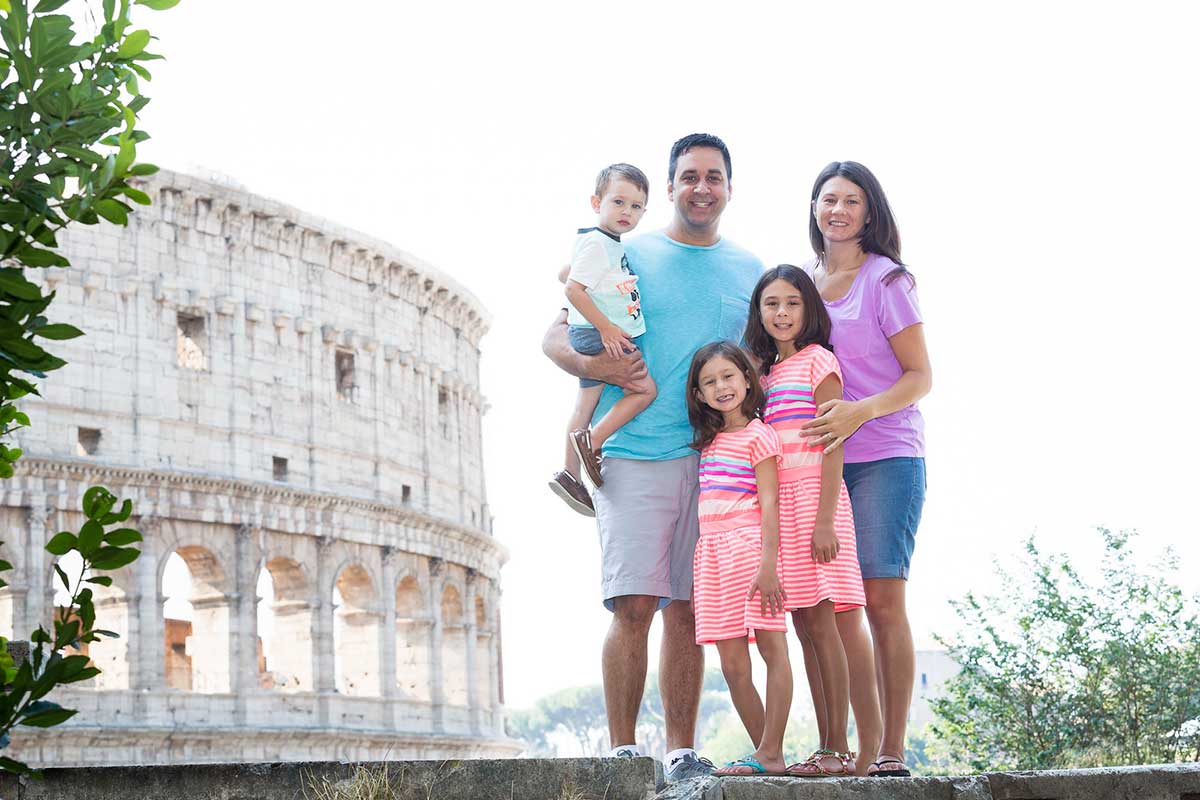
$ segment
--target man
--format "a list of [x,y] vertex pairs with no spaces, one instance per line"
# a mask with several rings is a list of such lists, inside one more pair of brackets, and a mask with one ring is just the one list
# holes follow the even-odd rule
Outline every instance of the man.
[[602,663],[612,756],[638,756],[635,731],[647,670],[647,636],[656,610],[663,610],[663,635],[659,666],[659,687],[665,714],[667,746],[667,779],[673,781],[709,774],[714,767],[693,750],[703,670],[703,649],[695,643],[694,617],[691,606],[693,554],[698,536],[698,454],[689,447],[692,437],[684,397],[688,369],[693,352],[712,340],[742,339],[751,291],[764,266],[757,258],[718,235],[719,220],[731,195],[731,160],[726,145],[716,136],[694,133],[675,142],[670,155],[668,195],[674,206],[673,219],[665,230],[633,239],[625,248],[630,267],[637,276],[647,331],[641,340],[642,351],[617,359],[605,354],[587,356],[576,353],[567,340],[565,310],[545,336],[543,351],[561,368],[574,375],[608,383],[594,418],[602,416],[621,396],[620,388],[650,374],[659,388],[656,401],[609,438],[603,450],[602,485],[593,495],[602,548],[602,596],[613,617],[604,645]]

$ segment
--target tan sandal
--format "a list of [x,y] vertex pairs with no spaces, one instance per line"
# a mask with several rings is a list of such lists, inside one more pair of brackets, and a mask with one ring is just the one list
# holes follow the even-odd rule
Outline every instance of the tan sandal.
[[[855,775],[855,763],[856,754],[852,752],[842,753],[825,749],[821,749],[814,752],[807,760],[788,766],[785,773],[791,777],[846,777]],[[838,767],[837,771],[827,769],[822,760],[832,758],[837,759]]]

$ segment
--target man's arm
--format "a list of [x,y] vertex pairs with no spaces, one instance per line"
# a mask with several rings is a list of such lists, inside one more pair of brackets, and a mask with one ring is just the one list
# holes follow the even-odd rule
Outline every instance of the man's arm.
[[570,345],[567,330],[567,314],[565,308],[559,314],[544,336],[542,348],[545,355],[561,369],[577,377],[588,378],[619,386],[626,387],[645,377],[648,373],[640,351],[629,353],[617,360],[603,352],[592,356],[580,354]]

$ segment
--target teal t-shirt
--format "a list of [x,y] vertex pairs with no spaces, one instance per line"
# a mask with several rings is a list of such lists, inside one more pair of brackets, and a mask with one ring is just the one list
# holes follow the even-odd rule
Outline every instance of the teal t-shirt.
[[[686,245],[673,241],[660,231],[631,240],[624,246],[631,270],[636,273],[647,330],[639,341],[651,377],[657,383],[658,395],[651,405],[607,440],[602,451],[608,457],[662,461],[695,454],[689,445],[693,437],[685,401],[686,383],[692,356],[703,344],[722,339],[742,341],[751,293],[764,268],[760,259],[725,239],[706,247]],[[620,387],[606,386],[593,419],[598,420],[622,395]]]

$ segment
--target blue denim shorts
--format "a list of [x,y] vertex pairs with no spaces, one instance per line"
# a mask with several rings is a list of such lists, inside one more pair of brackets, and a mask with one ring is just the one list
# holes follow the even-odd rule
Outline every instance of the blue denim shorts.
[[[569,343],[575,351],[585,355],[594,355],[605,351],[602,340],[597,328],[569,325],[568,330]],[[602,385],[602,381],[580,377],[579,382],[580,388],[587,388]],[[640,336],[631,339],[634,344],[639,346]]]
[[907,580],[926,492],[925,458],[896,457],[867,462],[844,464],[843,475],[852,505],[862,578],[899,578]]

